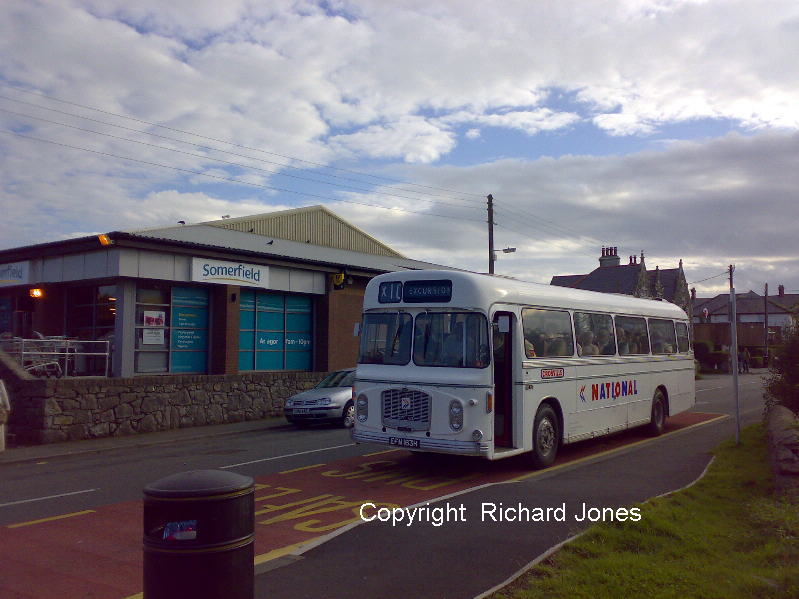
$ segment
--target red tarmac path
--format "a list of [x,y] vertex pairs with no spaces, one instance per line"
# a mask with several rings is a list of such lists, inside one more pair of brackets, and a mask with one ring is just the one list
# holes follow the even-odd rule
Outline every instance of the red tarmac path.
[[[256,541],[255,545],[256,565],[284,555],[360,519],[359,510],[365,501],[388,507],[413,505],[487,484],[519,480],[533,475],[522,456],[494,462],[465,458],[426,462],[416,459],[404,450],[389,450],[358,457],[286,471],[256,478],[255,518]],[[61,599],[122,599],[139,596],[142,586],[142,501],[130,501],[46,519],[0,527],[0,596],[4,599],[40,599],[54,597]],[[564,447],[554,468],[605,452],[646,441],[648,437],[641,429]],[[717,414],[685,413],[668,420],[666,434],[720,418]]]

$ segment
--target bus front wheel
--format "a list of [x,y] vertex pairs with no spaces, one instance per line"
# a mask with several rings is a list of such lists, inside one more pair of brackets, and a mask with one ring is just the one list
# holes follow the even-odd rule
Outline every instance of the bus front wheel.
[[652,402],[651,418],[649,426],[649,431],[652,436],[658,436],[662,434],[665,428],[666,414],[666,405],[665,398],[661,389],[656,389]]
[[533,465],[537,468],[544,468],[550,466],[554,461],[556,457],[559,445],[559,427],[557,415],[551,406],[547,404],[543,404],[539,408],[536,415],[533,428],[533,442],[532,459]]

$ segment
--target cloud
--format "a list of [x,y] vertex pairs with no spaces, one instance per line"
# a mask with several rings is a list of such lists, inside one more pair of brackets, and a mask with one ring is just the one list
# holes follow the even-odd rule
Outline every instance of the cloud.
[[[4,213],[0,236],[6,248],[75,233],[267,211],[271,205],[328,201],[348,218],[412,256],[479,269],[485,266],[485,193],[497,197],[497,243],[518,246],[518,253],[501,257],[501,271],[545,281],[553,274],[590,271],[602,242],[640,251],[669,267],[681,256],[701,280],[721,264],[738,261],[740,277],[796,280],[796,263],[770,259],[796,255],[794,201],[799,120],[799,14],[794,2],[646,0],[530,3],[524,0],[462,4],[453,0],[386,2],[283,0],[266,3],[246,0],[212,1],[8,0],[0,4],[0,82],[1,108],[30,115],[0,114],[0,200]],[[395,195],[355,194],[278,174],[321,178],[367,188],[382,180],[321,167],[331,165],[466,192],[453,193],[404,185],[383,185],[377,190]],[[248,169],[35,120],[32,116],[250,165],[269,171]],[[744,134],[691,142],[708,120]],[[337,200],[390,205],[414,213],[386,212]],[[212,151],[146,135],[147,131],[219,149]],[[256,186],[216,182],[194,172],[241,179]],[[655,152],[621,142],[645,137]],[[290,189],[294,194],[278,194],[260,184]],[[10,130],[61,145],[9,135]],[[73,102],[68,105],[15,87]],[[103,123],[117,123],[143,132],[127,131]]]
[[366,156],[385,158],[401,158],[406,161],[426,163],[434,161],[454,147],[456,140],[453,132],[438,126],[423,118],[410,116],[385,125],[375,125],[351,134],[333,136],[328,140],[332,145]]
[[[729,264],[737,264],[738,287],[758,290],[768,281],[799,289],[799,237],[794,233],[799,214],[794,192],[799,186],[799,172],[794,168],[799,156],[799,134],[769,133],[750,136],[732,135],[716,140],[672,144],[664,149],[625,156],[566,156],[558,159],[506,160],[470,167],[409,166],[408,174],[413,180],[437,187],[451,188],[456,180],[459,189],[490,190],[495,199],[495,247],[516,246],[516,254],[501,254],[496,272],[548,283],[552,275],[586,273],[596,268],[601,245],[618,246],[621,258],[644,251],[649,267],[674,268],[682,258],[689,283],[723,272]],[[487,270],[487,227],[485,223],[485,201],[478,196],[454,196],[405,207],[418,213],[393,213],[390,219],[382,211],[339,205],[334,209],[377,237],[411,256],[475,270]],[[714,280],[696,285],[702,294],[722,287],[726,282]],[[375,196],[359,198],[365,202],[395,206],[395,201]],[[450,214],[450,220],[429,216],[425,213]]]

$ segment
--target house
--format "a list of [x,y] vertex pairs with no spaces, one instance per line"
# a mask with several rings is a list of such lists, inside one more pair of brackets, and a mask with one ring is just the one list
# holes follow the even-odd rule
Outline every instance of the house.
[[563,275],[553,276],[550,284],[560,286],[609,293],[620,293],[645,298],[660,298],[676,304],[688,313],[690,298],[681,259],[677,268],[661,269],[657,266],[652,270],[647,270],[643,250],[640,256],[629,256],[628,263],[622,265],[618,252],[618,247],[602,247],[599,259],[599,266],[588,274],[576,275]]
[[[784,285],[779,285],[777,295],[763,296],[751,290],[744,293],[736,293],[736,307],[738,344],[742,347],[762,347],[766,345],[764,323],[768,314],[769,345],[781,342],[783,330],[795,322],[799,313],[799,294],[785,293]],[[702,298],[694,297],[692,319],[696,341],[709,341],[717,349],[728,348],[731,342],[729,322],[730,322],[729,293],[723,293],[711,298]]]

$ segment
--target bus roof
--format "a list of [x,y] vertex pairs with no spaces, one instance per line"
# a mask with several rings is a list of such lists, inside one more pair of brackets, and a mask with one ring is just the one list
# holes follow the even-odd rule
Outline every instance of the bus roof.
[[[418,270],[382,274],[374,278],[368,283],[364,298],[364,310],[401,307],[408,309],[432,306],[438,308],[474,308],[486,310],[495,303],[524,305],[601,312],[607,312],[687,320],[687,315],[681,308],[665,300],[643,299],[621,294],[610,294],[521,281],[503,277],[462,271],[442,270]],[[381,283],[409,281],[428,281],[432,282],[451,281],[452,288],[451,299],[445,302],[416,303],[386,301],[385,296],[382,302],[377,299]]]

